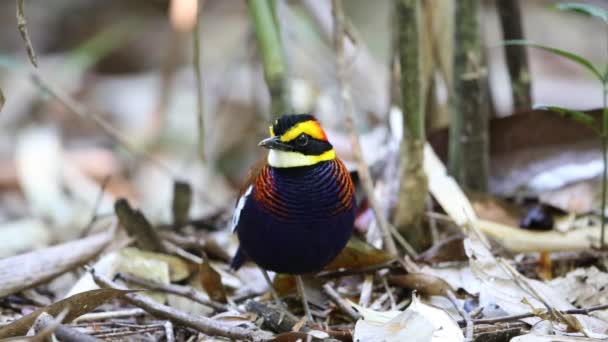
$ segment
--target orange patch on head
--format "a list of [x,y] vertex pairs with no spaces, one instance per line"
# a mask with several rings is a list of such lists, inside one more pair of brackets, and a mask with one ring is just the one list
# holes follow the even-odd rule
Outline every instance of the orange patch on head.
[[327,141],[327,137],[320,125],[316,120],[310,120],[302,122],[295,125],[285,132],[280,138],[282,142],[288,142],[295,139],[301,134],[306,134],[316,139],[323,141]]

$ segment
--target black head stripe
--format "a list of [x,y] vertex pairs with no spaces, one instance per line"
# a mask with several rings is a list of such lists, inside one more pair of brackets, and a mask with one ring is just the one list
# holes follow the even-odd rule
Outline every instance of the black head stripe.
[[308,114],[293,114],[289,115],[284,115],[275,121],[273,125],[273,130],[275,135],[280,136],[282,135],[295,125],[299,123],[312,120],[316,120],[315,116]]

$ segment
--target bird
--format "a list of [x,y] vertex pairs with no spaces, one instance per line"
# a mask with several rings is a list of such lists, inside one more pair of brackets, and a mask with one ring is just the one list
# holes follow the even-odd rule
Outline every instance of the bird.
[[354,185],[347,169],[339,158],[316,117],[309,114],[291,114],[280,116],[269,128],[269,137],[259,142],[259,146],[269,149],[266,159],[258,170],[250,177],[251,183],[238,200],[233,216],[233,230],[239,239],[239,246],[230,266],[236,271],[247,259],[255,262],[262,270],[266,280],[270,282],[266,270],[296,276],[296,283],[307,318],[313,320],[304,293],[301,275],[319,272],[340,253],[352,235],[356,209]]

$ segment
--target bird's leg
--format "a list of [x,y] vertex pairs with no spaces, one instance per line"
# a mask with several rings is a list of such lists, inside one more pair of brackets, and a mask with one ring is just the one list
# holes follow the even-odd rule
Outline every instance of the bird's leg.
[[286,307],[280,299],[277,293],[274,288],[271,280],[266,270],[261,267],[258,266],[262,273],[269,287],[272,296],[275,303],[278,307],[282,309],[286,308]]
[[297,289],[301,298],[304,310],[307,318],[310,323],[314,322],[308,303],[307,298],[305,294],[304,284],[301,276],[300,275],[296,275],[295,277],[296,281]]

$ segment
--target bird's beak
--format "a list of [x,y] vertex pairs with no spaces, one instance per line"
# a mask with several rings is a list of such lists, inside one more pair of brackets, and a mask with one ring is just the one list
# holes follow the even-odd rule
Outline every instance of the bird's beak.
[[283,151],[293,151],[293,147],[281,141],[279,137],[278,136],[274,136],[274,137],[267,138],[259,142],[258,146],[264,147],[268,149],[273,149]]

